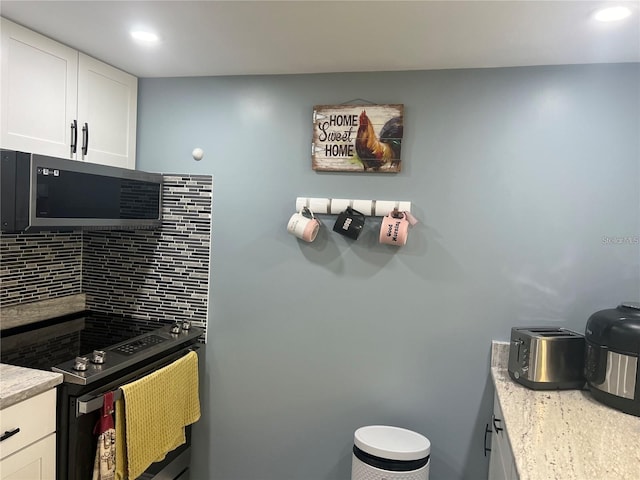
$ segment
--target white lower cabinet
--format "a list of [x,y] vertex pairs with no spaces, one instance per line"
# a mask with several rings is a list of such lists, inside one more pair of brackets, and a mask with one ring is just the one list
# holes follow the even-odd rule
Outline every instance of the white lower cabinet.
[[56,389],[54,388],[4,409],[0,411],[0,429],[3,439],[0,443],[0,480],[54,480],[56,475]]
[[55,480],[55,474],[56,434],[52,433],[46,437],[0,461],[0,479],[5,480]]
[[494,409],[492,419],[491,452],[488,478],[491,480],[518,480],[518,476],[514,458],[508,438],[503,415],[496,395],[494,397]]

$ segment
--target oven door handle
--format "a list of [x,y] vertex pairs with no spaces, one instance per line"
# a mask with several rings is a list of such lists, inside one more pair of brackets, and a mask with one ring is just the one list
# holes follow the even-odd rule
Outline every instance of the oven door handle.
[[[103,396],[103,392],[99,394],[91,393],[77,398],[76,403],[76,418],[81,416],[98,410],[102,408],[104,403]],[[201,347],[198,345],[194,345],[179,353],[182,354],[172,358],[169,362],[167,358],[164,358],[155,363],[155,366],[148,370],[142,375],[138,379],[143,377],[164,366],[166,366],[177,360],[192,351],[196,351]],[[114,402],[122,398],[122,388],[113,389],[114,393]],[[137,379],[131,379],[125,382],[130,383]]]
[[[104,403],[103,395],[99,395],[101,396],[93,397],[87,400],[82,400],[83,397],[80,397],[77,402],[76,411],[76,417],[98,410],[102,408]],[[122,389],[118,389],[114,391],[114,402],[122,398]]]

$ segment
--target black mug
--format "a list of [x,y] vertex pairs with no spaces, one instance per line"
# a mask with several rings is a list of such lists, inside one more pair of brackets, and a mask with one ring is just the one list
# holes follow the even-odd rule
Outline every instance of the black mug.
[[351,238],[355,240],[358,238],[364,226],[365,220],[365,215],[358,211],[348,206],[345,211],[341,212],[338,216],[333,228],[334,231]]

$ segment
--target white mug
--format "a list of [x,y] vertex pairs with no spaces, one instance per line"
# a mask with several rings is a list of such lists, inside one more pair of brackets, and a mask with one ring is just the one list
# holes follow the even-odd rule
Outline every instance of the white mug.
[[307,207],[303,207],[299,212],[292,215],[288,223],[287,228],[288,232],[306,242],[313,242],[318,234],[320,226],[320,222],[315,217],[312,211]]

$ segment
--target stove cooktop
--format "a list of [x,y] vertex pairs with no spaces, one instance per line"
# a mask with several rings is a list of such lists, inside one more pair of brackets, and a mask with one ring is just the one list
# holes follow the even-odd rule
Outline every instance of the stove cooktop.
[[202,328],[192,327],[186,330],[176,326],[169,325],[135,337],[100,350],[96,350],[59,364],[51,368],[53,372],[63,373],[65,382],[75,384],[86,385],[100,380],[140,363],[169,351],[195,343],[204,332]]
[[[202,328],[194,327],[182,331],[181,325],[172,333],[175,324],[169,320],[140,319],[101,312],[85,311],[78,313],[1,331],[2,347],[0,354],[0,361],[7,364],[63,373],[65,382],[82,385],[88,384],[128,368],[138,362],[144,362],[153,357],[177,350],[186,345],[194,344],[204,332]],[[83,357],[86,369],[81,371],[74,369],[76,357]],[[94,351],[103,352],[101,364],[91,362]]]

